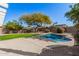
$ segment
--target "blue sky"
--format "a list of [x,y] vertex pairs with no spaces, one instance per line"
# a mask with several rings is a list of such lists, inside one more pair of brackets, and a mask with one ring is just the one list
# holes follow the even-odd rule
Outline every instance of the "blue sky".
[[67,20],[67,19],[64,15],[66,12],[70,10],[69,5],[70,5],[72,4],[62,3],[10,3],[9,6],[8,10],[5,20],[4,24],[5,23],[12,20],[18,20],[20,16],[24,15],[25,14],[37,13],[41,13],[45,14],[49,16],[53,23],[57,22],[59,24],[66,24],[70,26],[74,25],[73,24],[72,22]]

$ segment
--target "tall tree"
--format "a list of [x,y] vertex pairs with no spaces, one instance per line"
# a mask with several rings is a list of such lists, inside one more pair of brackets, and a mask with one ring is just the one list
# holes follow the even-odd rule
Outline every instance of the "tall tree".
[[44,25],[42,24],[47,24],[45,25],[51,24],[51,22],[50,18],[46,15],[39,13],[33,13],[35,14],[25,15],[21,16],[20,20],[26,23],[30,26],[30,25],[33,26],[37,26],[35,27],[42,26]]
[[71,5],[70,7],[70,11],[66,12],[65,16],[71,21],[73,21],[73,23],[77,23],[78,25],[79,21],[79,3],[77,4]]
[[78,30],[79,28],[79,23],[75,24],[75,26]]

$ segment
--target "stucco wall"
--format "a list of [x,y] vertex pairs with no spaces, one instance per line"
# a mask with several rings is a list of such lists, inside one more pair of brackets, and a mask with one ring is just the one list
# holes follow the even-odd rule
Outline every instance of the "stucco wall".
[[2,28],[0,28],[0,34],[2,34]]
[[0,3],[0,35],[2,32],[2,28],[5,17],[7,12],[8,4],[6,3]]

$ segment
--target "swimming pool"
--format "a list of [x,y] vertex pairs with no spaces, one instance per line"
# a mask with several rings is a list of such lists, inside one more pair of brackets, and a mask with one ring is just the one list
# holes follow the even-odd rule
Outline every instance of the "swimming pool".
[[41,39],[48,40],[56,42],[67,42],[72,40],[61,35],[51,34],[43,34],[45,35],[41,35],[40,38]]

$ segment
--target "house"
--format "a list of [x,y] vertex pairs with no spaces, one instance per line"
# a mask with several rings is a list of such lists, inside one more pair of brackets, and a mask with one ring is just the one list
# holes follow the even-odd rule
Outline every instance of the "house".
[[2,33],[3,23],[7,12],[8,4],[6,3],[0,3],[0,35]]

